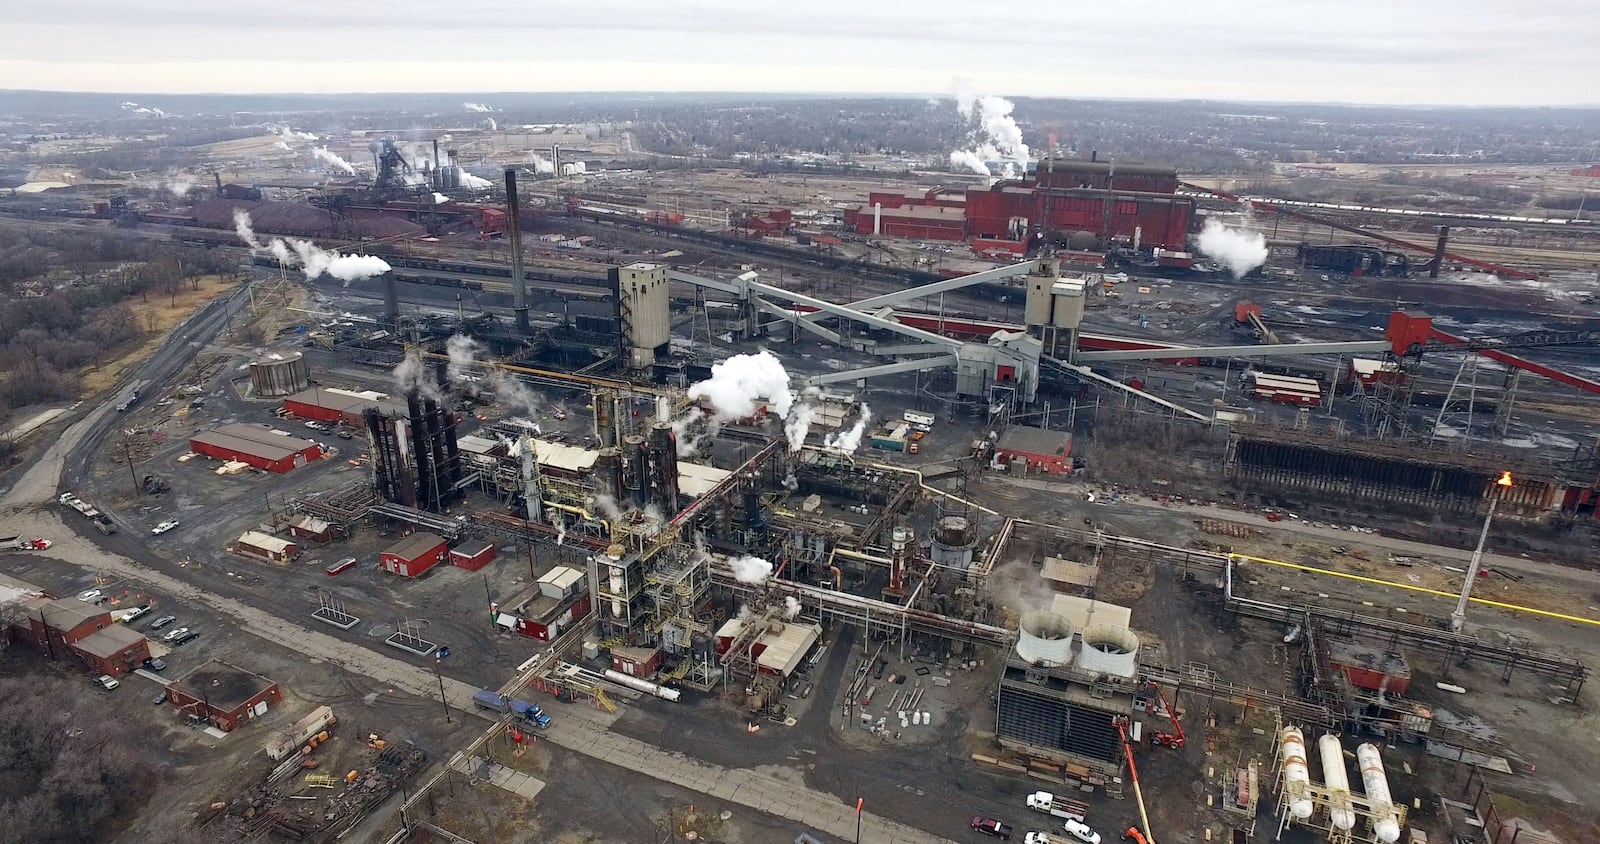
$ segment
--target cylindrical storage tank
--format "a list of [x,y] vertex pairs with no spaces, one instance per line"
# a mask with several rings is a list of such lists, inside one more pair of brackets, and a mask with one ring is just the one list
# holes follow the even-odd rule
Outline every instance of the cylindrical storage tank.
[[1400,829],[1379,748],[1372,743],[1363,743],[1357,747],[1357,758],[1367,799],[1372,802],[1374,815],[1374,833],[1378,841],[1384,844],[1393,844],[1399,840]]
[[594,490],[597,495],[604,495],[619,501],[625,497],[622,482],[621,452],[613,446],[599,449],[594,467]]
[[1319,738],[1319,752],[1323,773],[1324,783],[1330,794],[1329,816],[1331,825],[1340,830],[1352,830],[1357,820],[1351,804],[1348,776],[1344,761],[1342,746],[1337,736],[1329,734]]
[[1307,792],[1307,786],[1310,780],[1303,734],[1298,727],[1288,726],[1283,729],[1280,738],[1284,769],[1284,779],[1289,813],[1295,820],[1304,821],[1310,818],[1313,812],[1313,803]]
[[594,418],[594,429],[597,445],[601,448],[616,446],[616,428],[613,414],[615,401],[614,394],[609,390],[596,390],[592,398]]
[[1114,625],[1101,624],[1088,626],[1082,633],[1083,645],[1079,654],[1079,667],[1086,671],[1122,677],[1133,677],[1137,672],[1138,661],[1139,639],[1130,629]]
[[671,399],[667,396],[658,396],[656,399],[656,421],[659,423],[671,423]]
[[1023,614],[1020,620],[1019,638],[1015,647],[1016,655],[1027,663],[1048,667],[1062,666],[1071,662],[1073,631],[1068,619],[1061,614],[1044,611],[1030,611]]
[[1052,285],[1053,309],[1052,323],[1057,327],[1075,329],[1081,327],[1085,308],[1085,282],[1079,279],[1063,279]]
[[252,361],[249,366],[250,374],[254,395],[261,397],[283,397],[305,389],[309,386],[308,368],[301,353],[297,351],[268,353]]
[[930,558],[936,563],[945,567],[963,571],[967,570],[972,564],[976,540],[969,521],[965,517],[955,516],[947,516],[938,520],[933,530],[930,548]]

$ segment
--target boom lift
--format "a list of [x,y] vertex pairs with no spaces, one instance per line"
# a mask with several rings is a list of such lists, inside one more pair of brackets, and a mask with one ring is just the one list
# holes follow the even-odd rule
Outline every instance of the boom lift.
[[1163,747],[1180,748],[1184,747],[1186,741],[1184,733],[1174,708],[1169,705],[1159,685],[1153,681],[1149,681],[1148,685],[1152,689],[1164,712],[1171,722],[1172,732],[1152,732],[1152,739],[1155,744]]
[[1140,815],[1142,829],[1145,833],[1145,838],[1148,844],[1157,844],[1149,823],[1147,811],[1127,731],[1129,721],[1126,716],[1117,716],[1113,722],[1118,730],[1122,746],[1128,765],[1130,777],[1133,784]]

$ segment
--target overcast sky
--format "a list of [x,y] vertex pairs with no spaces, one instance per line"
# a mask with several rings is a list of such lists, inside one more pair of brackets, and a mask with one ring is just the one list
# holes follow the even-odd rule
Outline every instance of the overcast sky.
[[719,91],[951,93],[961,78],[972,91],[1027,96],[1224,99],[1486,105],[1595,104],[1600,0],[1160,0],[1091,4],[1061,0],[1013,6],[946,0],[851,2],[844,0],[479,0],[354,2],[350,0],[62,0],[7,3],[0,56],[0,87],[119,92],[582,91]]

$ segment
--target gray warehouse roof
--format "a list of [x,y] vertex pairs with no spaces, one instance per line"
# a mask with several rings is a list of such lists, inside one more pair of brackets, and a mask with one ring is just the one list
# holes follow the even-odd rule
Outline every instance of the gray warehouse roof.
[[313,441],[268,428],[240,423],[232,423],[207,431],[200,432],[191,437],[191,441],[252,455],[271,461],[278,461],[316,445]]
[[108,658],[144,640],[144,635],[122,624],[114,624],[78,641],[74,647],[95,657]]
[[403,539],[383,552],[409,560],[413,560],[419,555],[431,550],[439,544],[445,542],[444,538],[430,532],[417,532]]
[[40,617],[41,612],[44,623],[49,627],[61,631],[67,631],[95,618],[107,614],[106,610],[89,602],[81,601],[75,598],[61,598],[50,602],[34,613],[34,617]]
[[1014,425],[1003,434],[998,443],[997,449],[1032,454],[1065,456],[1069,451],[1071,439],[1069,432]]

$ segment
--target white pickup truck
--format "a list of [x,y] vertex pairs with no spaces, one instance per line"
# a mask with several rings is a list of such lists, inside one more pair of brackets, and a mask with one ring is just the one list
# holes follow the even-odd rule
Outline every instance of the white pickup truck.
[[1026,804],[1029,809],[1064,819],[1083,820],[1087,817],[1088,805],[1082,802],[1057,796],[1049,792],[1039,791],[1031,794],[1026,798]]

